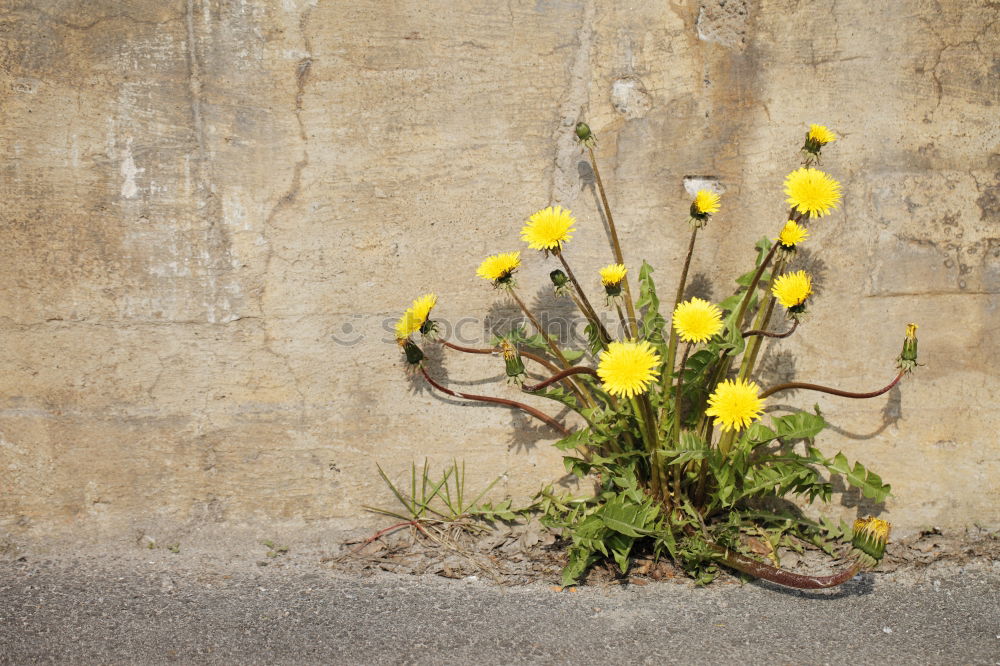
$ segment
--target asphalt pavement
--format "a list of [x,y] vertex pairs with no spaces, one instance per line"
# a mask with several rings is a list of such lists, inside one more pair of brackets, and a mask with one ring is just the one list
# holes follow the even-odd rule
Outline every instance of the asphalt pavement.
[[757,664],[1000,664],[1000,561],[991,560],[864,575],[832,591],[802,593],[763,583],[728,583],[699,588],[687,582],[661,582],[644,585],[588,587],[560,591],[544,584],[505,588],[474,578],[456,580],[387,574],[365,577],[334,573],[310,556],[279,558],[267,564],[224,558],[187,558],[160,552],[111,558],[82,557],[0,563],[0,663],[369,664],[564,664],[714,664],[731,662]]

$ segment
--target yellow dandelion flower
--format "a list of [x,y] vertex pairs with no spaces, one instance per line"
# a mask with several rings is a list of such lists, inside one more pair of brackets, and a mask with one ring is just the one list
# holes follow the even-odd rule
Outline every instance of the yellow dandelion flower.
[[521,239],[528,243],[529,248],[548,251],[553,250],[558,251],[564,243],[572,238],[575,221],[570,211],[559,206],[552,207],[550,206],[530,216],[529,221],[521,230]]
[[802,167],[789,174],[785,181],[785,192],[788,196],[787,202],[801,213],[807,214],[811,217],[820,217],[830,213],[832,208],[836,208],[841,196],[841,184],[822,171],[809,167]]
[[807,136],[807,140],[812,141],[821,146],[837,140],[837,136],[830,130],[824,126],[816,124],[811,124]]
[[892,524],[886,521],[870,516],[854,520],[852,545],[876,560],[880,560],[883,556],[888,542]]
[[799,225],[793,220],[788,220],[776,240],[782,244],[786,248],[792,248],[807,239],[809,234],[808,230],[804,227]]
[[401,344],[406,341],[409,336],[419,330],[420,326],[413,314],[412,310],[408,309],[401,316],[397,321],[395,325],[395,330],[397,342]]
[[436,295],[432,293],[428,293],[414,300],[411,307],[415,318],[419,321],[421,325],[427,320],[433,307],[436,305],[437,299]]
[[645,391],[658,376],[661,359],[648,341],[629,341],[621,342],[615,341],[610,343],[605,351],[601,352],[597,371],[605,389],[613,395],[625,398],[630,398]]
[[622,264],[611,264],[599,270],[602,283],[605,287],[611,286],[615,286],[621,283],[625,276],[627,271],[626,267]]
[[758,419],[763,409],[764,401],[758,397],[760,390],[758,385],[754,382],[742,379],[736,380],[726,380],[718,384],[708,400],[709,407],[705,412],[706,416],[715,416],[715,425],[720,427],[724,430],[742,430]]
[[428,293],[414,300],[410,308],[406,310],[395,324],[395,329],[397,341],[402,343],[411,335],[421,330],[437,300],[436,294]]
[[476,274],[480,277],[496,283],[494,284],[507,282],[520,265],[520,251],[502,253],[490,256],[483,261],[478,268]]
[[695,198],[691,206],[691,212],[692,216],[705,216],[716,213],[720,208],[720,198],[719,194],[709,190],[702,189],[697,191]]
[[804,271],[798,271],[793,273],[787,273],[780,276],[774,281],[771,291],[780,304],[786,308],[792,308],[802,305],[806,299],[812,292],[811,277]]
[[673,326],[682,341],[687,342],[705,342],[723,329],[722,312],[717,306],[707,301],[695,297],[677,306],[673,314]]

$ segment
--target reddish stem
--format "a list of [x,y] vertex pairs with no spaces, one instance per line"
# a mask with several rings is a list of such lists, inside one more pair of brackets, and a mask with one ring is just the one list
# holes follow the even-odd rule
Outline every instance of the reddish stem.
[[517,408],[523,410],[557,430],[565,436],[570,434],[569,430],[556,420],[540,411],[526,404],[511,400],[500,398],[465,393],[454,391],[443,386],[432,379],[429,375],[424,367],[421,367],[421,372],[430,385],[438,390],[448,395],[465,399],[503,405]]
[[596,377],[598,376],[597,372],[592,368],[581,366],[575,366],[557,373],[548,379],[541,382],[535,385],[523,385],[523,390],[529,392],[535,392],[575,374],[589,374]]
[[756,329],[749,330],[742,333],[742,337],[761,336],[775,338],[787,338],[796,330],[799,323],[799,319],[794,319],[791,328],[787,331],[783,333],[777,333]]
[[860,562],[855,563],[845,570],[830,576],[811,576],[790,572],[750,558],[722,547],[715,544],[710,544],[713,550],[722,554],[721,562],[732,568],[755,577],[789,587],[800,589],[823,589],[837,586],[851,579],[861,570],[862,566]]
[[[443,339],[438,339],[440,343],[448,347],[461,352],[477,354],[487,354],[500,353],[500,350],[492,348],[476,348],[466,347],[455,344]],[[543,366],[551,372],[558,373],[561,371],[559,367],[542,357],[519,349],[518,352],[522,357],[527,358]],[[566,381],[566,385],[582,402],[586,403],[582,394],[574,383]]]
[[423,533],[428,536],[425,529],[418,520],[411,520],[395,524],[380,530],[352,550],[352,554],[356,554],[366,546],[382,537],[384,535],[407,526],[413,526]]
[[497,353],[498,350],[493,348],[476,348],[461,346],[443,339],[439,338],[438,342],[454,350],[467,353],[478,354],[490,354]]
[[905,373],[901,371],[888,385],[883,388],[876,391],[865,393],[850,392],[814,384],[798,382],[791,382],[777,385],[770,388],[763,392],[759,397],[763,399],[779,391],[794,389],[802,389],[818,391],[842,397],[858,399],[864,399],[876,397],[887,392],[897,385]]

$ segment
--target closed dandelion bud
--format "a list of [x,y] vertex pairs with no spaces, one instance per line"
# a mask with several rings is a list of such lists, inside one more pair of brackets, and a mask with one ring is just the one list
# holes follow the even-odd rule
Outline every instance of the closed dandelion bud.
[[917,360],[918,341],[916,335],[917,325],[911,322],[907,327],[901,354],[897,360],[897,365],[902,371],[909,372],[918,365]]
[[579,122],[575,128],[575,134],[580,141],[586,144],[595,140],[595,138],[591,131],[590,126],[583,122]]
[[864,518],[858,519],[854,522],[854,532],[852,546],[874,560],[876,563],[883,558],[891,530],[891,523],[869,516]]
[[417,366],[423,361],[424,355],[421,349],[411,340],[407,339],[402,344],[407,363],[412,366]]
[[557,269],[552,271],[549,275],[551,281],[554,286],[556,294],[561,296],[568,294],[569,284],[569,280],[566,274],[561,269]]
[[501,350],[505,362],[507,378],[509,382],[519,385],[523,384],[526,374],[525,367],[518,351],[508,340],[504,339],[501,343]]
[[428,319],[420,326],[420,333],[425,337],[431,340],[435,340],[438,336],[437,335],[438,327],[435,321]]

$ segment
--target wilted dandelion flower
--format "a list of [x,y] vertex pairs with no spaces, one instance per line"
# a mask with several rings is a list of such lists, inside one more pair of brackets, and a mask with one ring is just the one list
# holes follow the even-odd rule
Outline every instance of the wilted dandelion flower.
[[658,375],[658,369],[661,359],[648,341],[628,341],[622,342],[614,341],[601,353],[597,372],[606,390],[613,395],[625,398],[630,398],[645,391]]
[[760,416],[765,402],[759,397],[760,387],[754,382],[742,379],[736,380],[726,380],[718,384],[708,400],[709,407],[705,410],[705,415],[716,417],[715,424],[725,430],[740,430],[747,427]]
[[802,167],[789,174],[785,181],[785,192],[788,196],[787,202],[799,212],[814,217],[821,217],[830,213],[839,203],[841,195],[841,185],[831,177],[822,171],[809,167]]
[[673,314],[672,325],[682,341],[687,342],[705,342],[723,329],[722,312],[717,306],[707,301],[695,297],[677,306]]
[[564,243],[571,239],[575,221],[570,211],[559,206],[552,207],[550,206],[531,215],[527,224],[522,228],[521,239],[527,243],[531,249],[550,251],[558,251]]
[[852,545],[876,560],[880,560],[883,556],[886,548],[891,530],[891,524],[886,521],[870,516],[854,520]]

